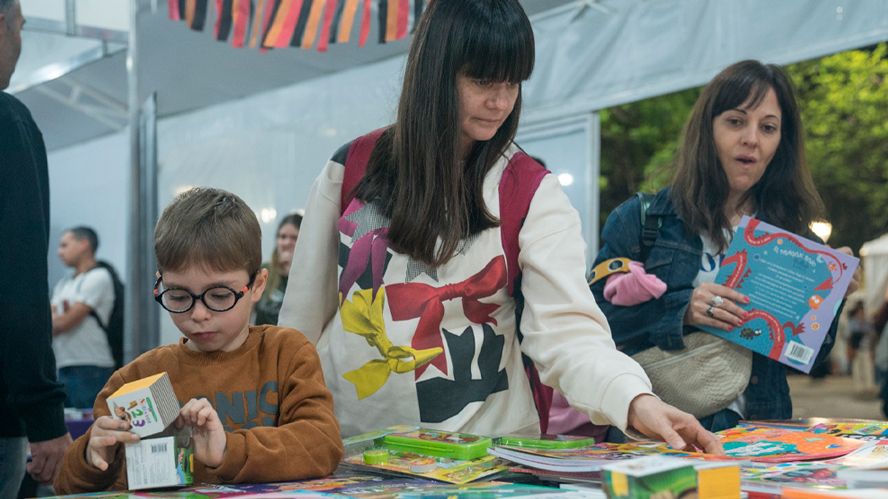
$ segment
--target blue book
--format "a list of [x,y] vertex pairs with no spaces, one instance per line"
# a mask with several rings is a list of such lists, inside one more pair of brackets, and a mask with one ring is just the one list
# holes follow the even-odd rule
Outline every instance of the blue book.
[[705,326],[701,329],[804,372],[808,373],[828,331],[859,263],[858,259],[823,245],[744,215],[723,260],[715,282],[736,289],[750,298],[750,304],[737,304],[748,311],[745,323],[730,332]]

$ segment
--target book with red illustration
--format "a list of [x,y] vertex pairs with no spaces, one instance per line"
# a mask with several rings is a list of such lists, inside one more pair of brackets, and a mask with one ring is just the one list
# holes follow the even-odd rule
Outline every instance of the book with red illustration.
[[704,325],[701,329],[806,373],[810,371],[859,263],[856,258],[756,219],[744,216],[736,230],[716,278],[715,282],[733,288],[749,297],[750,304],[737,304],[747,311],[744,324],[727,331]]

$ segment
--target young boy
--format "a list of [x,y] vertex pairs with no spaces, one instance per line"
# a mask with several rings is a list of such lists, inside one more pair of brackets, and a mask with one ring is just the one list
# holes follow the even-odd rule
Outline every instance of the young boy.
[[123,444],[138,441],[128,422],[111,417],[105,400],[122,385],[166,370],[183,407],[175,424],[192,426],[195,482],[262,482],[296,480],[332,474],[344,452],[330,394],[325,386],[317,352],[299,331],[273,326],[248,327],[253,305],[261,298],[268,272],[261,268],[261,232],[256,216],[237,195],[211,188],[195,188],[177,197],[164,211],[155,230],[155,250],[159,271],[154,291],[156,299],[185,337],[177,344],[162,346],[147,352],[113,374],[96,399],[94,407],[95,424],[68,450],[54,490],[64,493],[127,488]]

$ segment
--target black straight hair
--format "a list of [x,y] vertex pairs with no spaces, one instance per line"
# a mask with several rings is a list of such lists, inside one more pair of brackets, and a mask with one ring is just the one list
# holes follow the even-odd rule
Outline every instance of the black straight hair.
[[476,143],[467,158],[459,158],[459,101],[456,78],[461,74],[476,79],[497,82],[521,83],[531,75],[534,64],[534,39],[530,22],[517,0],[433,0],[421,19],[409,51],[396,121],[380,138],[369,161],[367,174],[355,189],[354,196],[366,202],[376,202],[391,220],[388,239],[394,249],[415,259],[434,265],[444,264],[458,251],[462,239],[499,224],[484,204],[482,192],[484,178],[512,141],[517,130],[521,105],[520,89],[514,108],[492,139]]

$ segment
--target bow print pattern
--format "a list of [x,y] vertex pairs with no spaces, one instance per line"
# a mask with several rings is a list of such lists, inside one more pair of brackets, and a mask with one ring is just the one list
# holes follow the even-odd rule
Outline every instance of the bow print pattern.
[[352,237],[353,243],[345,266],[340,276],[339,282],[340,304],[351,288],[369,266],[372,274],[372,287],[374,296],[382,285],[388,245],[387,235],[388,231],[388,220],[377,208],[374,203],[366,204],[354,198],[339,221],[339,232]]
[[369,361],[359,368],[346,373],[342,376],[355,386],[358,399],[363,399],[375,393],[386,383],[391,373],[403,374],[424,366],[443,353],[443,346],[438,348],[416,349],[410,347],[394,345],[387,335],[383,315],[386,290],[382,287],[373,295],[373,290],[358,290],[352,296],[352,301],[341,302],[340,314],[344,329],[349,332],[362,336],[371,347],[375,347],[384,358]]
[[[504,256],[498,256],[492,260],[478,273],[461,282],[437,287],[415,282],[388,285],[385,290],[390,299],[389,308],[393,320],[400,321],[420,317],[412,342],[412,347],[421,351],[428,349],[444,349],[440,328],[444,312],[444,301],[461,298],[465,317],[475,324],[497,323],[491,314],[499,308],[498,304],[483,303],[478,299],[490,296],[506,286],[507,274]],[[434,357],[431,363],[443,373],[448,374],[446,355]],[[428,365],[417,366],[415,375],[418,380]]]

